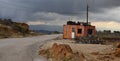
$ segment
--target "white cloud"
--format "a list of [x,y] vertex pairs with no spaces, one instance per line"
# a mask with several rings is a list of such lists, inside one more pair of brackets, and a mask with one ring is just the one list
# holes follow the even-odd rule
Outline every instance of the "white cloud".
[[115,31],[120,31],[120,23],[119,22],[111,21],[109,22],[92,22],[92,25],[96,26],[97,30],[110,30],[114,31],[117,30]]
[[69,18],[71,16],[67,15],[64,15],[52,12],[37,12],[33,14],[32,17],[36,19],[40,19],[42,21],[53,21],[58,19],[65,20]]
[[27,24],[30,25],[44,25],[45,23],[46,22],[36,21],[28,21]]

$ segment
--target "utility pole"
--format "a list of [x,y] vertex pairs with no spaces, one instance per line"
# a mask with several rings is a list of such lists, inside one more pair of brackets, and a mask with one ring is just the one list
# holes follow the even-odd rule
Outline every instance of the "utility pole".
[[87,3],[87,11],[86,16],[87,14],[86,18],[87,16],[86,20],[88,26],[89,14],[89,7]]

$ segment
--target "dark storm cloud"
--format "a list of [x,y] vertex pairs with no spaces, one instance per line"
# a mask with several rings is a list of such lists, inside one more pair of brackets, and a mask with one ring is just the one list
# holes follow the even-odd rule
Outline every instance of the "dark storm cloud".
[[[45,20],[43,21],[47,20],[45,21],[50,20],[55,20],[60,17],[61,18],[64,20],[67,20],[64,18],[69,18],[67,17],[73,15],[78,16],[76,15],[83,16],[81,15],[85,14],[86,10],[86,0],[0,0],[0,17],[3,18],[11,18],[17,21],[23,21],[25,22],[31,20]],[[120,3],[120,0],[89,0],[87,1],[90,7],[90,11],[94,13],[102,13],[104,9],[108,9],[115,8],[119,6],[120,6],[119,1]],[[47,14],[50,12],[51,13],[53,13],[53,14]],[[55,13],[56,13],[55,15],[54,12]]]

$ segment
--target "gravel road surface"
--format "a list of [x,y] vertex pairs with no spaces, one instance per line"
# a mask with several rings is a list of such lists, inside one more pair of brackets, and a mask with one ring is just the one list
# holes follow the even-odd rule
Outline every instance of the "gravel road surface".
[[48,35],[36,36],[32,37],[20,38],[14,38],[0,39],[0,61],[46,61],[44,58],[37,55],[38,53],[38,51],[40,47],[41,46],[48,41],[50,41],[50,40],[55,38],[59,36],[61,36],[61,34],[56,34],[58,35]]

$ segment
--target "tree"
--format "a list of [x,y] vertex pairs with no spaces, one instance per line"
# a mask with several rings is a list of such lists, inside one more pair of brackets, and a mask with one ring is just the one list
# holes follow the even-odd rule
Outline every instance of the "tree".
[[59,34],[59,32],[58,31],[54,31],[53,34]]

